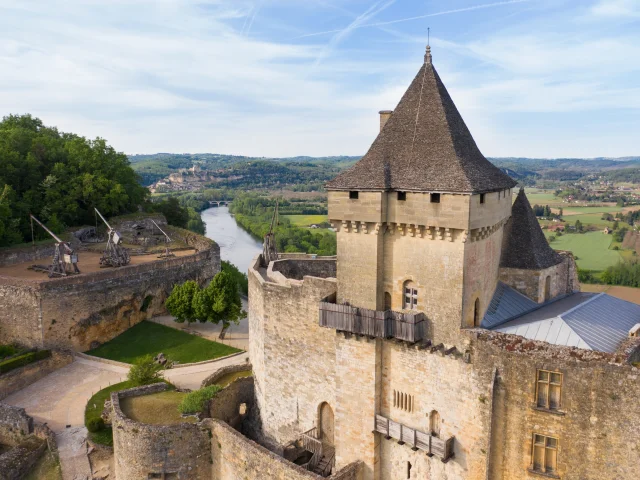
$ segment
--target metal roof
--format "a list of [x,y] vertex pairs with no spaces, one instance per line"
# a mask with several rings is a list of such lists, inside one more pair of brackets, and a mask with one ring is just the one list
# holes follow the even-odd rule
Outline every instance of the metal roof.
[[498,282],[495,292],[483,319],[481,325],[482,328],[490,329],[498,326],[512,319],[539,307],[537,303],[502,282]]
[[598,294],[578,292],[557,301],[549,303],[492,329],[497,331],[519,335],[532,340],[539,340],[558,345],[573,346],[585,349],[614,353],[627,337],[630,329],[640,321],[640,306],[608,295],[604,293]]

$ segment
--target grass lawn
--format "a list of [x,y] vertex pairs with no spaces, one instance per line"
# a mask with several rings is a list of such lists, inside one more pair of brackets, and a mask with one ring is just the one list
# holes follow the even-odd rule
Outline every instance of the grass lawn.
[[619,252],[614,250],[609,249],[612,239],[612,235],[606,235],[601,232],[590,232],[582,234],[564,234],[551,243],[552,247],[557,250],[567,250],[572,252],[577,257],[577,263],[579,268],[597,271],[601,271],[612,265],[614,265],[621,261],[621,256]]
[[327,222],[327,215],[285,215],[284,217],[288,218],[293,225],[301,227],[305,227],[309,226],[313,224],[317,224]]
[[147,321],[143,321],[110,341],[93,350],[86,352],[90,355],[132,364],[138,359],[146,355],[154,356],[161,352],[170,360],[182,363],[193,363],[217,358],[235,353],[241,350],[196,336],[173,328]]

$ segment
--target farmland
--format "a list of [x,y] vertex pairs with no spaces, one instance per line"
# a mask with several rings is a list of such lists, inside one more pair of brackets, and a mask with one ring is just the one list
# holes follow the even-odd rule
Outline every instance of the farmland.
[[616,264],[623,259],[618,251],[609,249],[612,241],[612,236],[604,234],[598,231],[581,234],[566,234],[556,238],[551,244],[554,249],[571,251],[577,259],[577,266],[582,269],[600,271],[604,270],[608,267]]
[[319,224],[327,221],[327,215],[284,215],[285,218],[289,219],[292,224],[296,226],[303,227],[308,227],[314,224]]

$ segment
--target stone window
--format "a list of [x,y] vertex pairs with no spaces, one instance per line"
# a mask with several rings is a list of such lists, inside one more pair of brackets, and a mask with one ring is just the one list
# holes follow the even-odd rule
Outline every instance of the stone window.
[[352,199],[358,199],[359,197],[359,192],[357,191],[350,191],[349,194],[349,198]]
[[430,196],[430,202],[433,203],[440,203],[440,193],[431,193]]
[[393,390],[393,406],[400,409],[408,412],[412,412],[414,408],[414,396],[397,390]]
[[400,201],[406,201],[406,192],[397,192],[397,200]]
[[561,394],[563,378],[563,373],[555,372],[544,370],[537,370],[537,387],[536,391],[537,407],[553,410],[559,409],[561,405]]
[[480,195],[480,204],[484,204],[485,202],[485,194],[483,193],[481,194]]
[[403,309],[408,310],[416,310],[418,303],[418,291],[414,283],[410,281],[404,282],[403,293]]
[[531,460],[531,464],[530,469],[535,472],[549,474],[556,477],[557,467],[557,460],[558,442],[557,438],[542,435],[534,433],[533,436]]

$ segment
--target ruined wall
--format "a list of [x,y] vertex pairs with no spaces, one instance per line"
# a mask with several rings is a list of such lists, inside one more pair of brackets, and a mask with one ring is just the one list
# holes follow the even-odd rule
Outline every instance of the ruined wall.
[[322,278],[336,277],[336,262],[335,258],[327,257],[322,257],[315,259],[307,258],[303,260],[291,259],[287,259],[274,261],[272,267],[273,271],[282,273],[284,277],[297,280],[303,280],[304,276],[314,276]]
[[[214,398],[210,401],[207,408],[209,417],[221,420],[236,429],[240,429],[241,423],[244,418],[252,413],[251,411],[254,407],[255,394],[253,377],[245,377],[237,379],[221,391],[216,394]],[[242,404],[246,404],[246,412],[242,413],[238,410]]]
[[[199,251],[192,255],[160,260],[156,262],[104,270],[94,273],[39,281],[23,280],[10,277],[0,277],[0,310],[4,313],[0,320],[0,342],[18,342],[32,347],[63,348],[79,351],[87,351],[94,340],[101,343],[111,339],[143,320],[165,312],[164,302],[174,285],[191,279],[204,284],[220,270],[220,258],[218,245],[204,237],[178,229],[173,229],[172,234],[178,235]],[[143,304],[148,296],[150,300],[145,311]]]
[[335,292],[336,280],[305,277],[304,281],[291,280],[284,283],[276,283],[266,278],[266,270],[253,267],[249,271],[249,320],[250,356],[255,380],[256,402],[265,437],[260,439],[261,443],[272,443],[274,449],[298,437],[300,433],[316,426],[318,406],[324,402],[335,405],[334,371],[335,353],[335,331],[319,327],[319,301]]
[[197,480],[211,478],[211,450],[209,432],[202,424],[183,423],[172,425],[149,425],[132,420],[125,416],[120,408],[120,399],[129,396],[136,396],[152,393],[166,389],[167,385],[163,383],[111,393],[115,471],[116,479],[137,480],[151,478],[149,474],[171,474],[171,478],[190,479]]
[[[303,468],[288,461],[245,437],[222,421],[213,419],[208,419],[203,422],[212,431],[211,450],[211,457],[213,461],[213,471],[212,478],[216,480],[247,480],[262,479],[285,480],[319,480],[323,478]],[[360,480],[361,464],[355,462],[328,478],[334,480]]]
[[[640,405],[637,400],[640,396],[640,370],[629,365],[616,363],[621,360],[609,354],[547,344],[543,342],[530,341],[517,336],[477,330],[474,342],[474,368],[478,369],[485,365],[494,365],[498,372],[498,387],[505,402],[497,412],[492,433],[491,478],[502,480],[538,478],[527,471],[531,465],[532,435],[536,433],[558,438],[558,477],[568,480],[595,480],[604,479],[631,480],[637,478],[640,453]],[[557,412],[536,408],[536,375],[539,368],[563,373],[561,405]]]
[[21,367],[0,375],[0,401],[15,392],[23,389],[54,371],[73,362],[73,356],[64,352],[52,351],[51,356],[42,360]]
[[53,242],[47,243],[49,244],[34,245],[12,248],[5,248],[0,251],[0,267],[8,266],[29,261],[34,261],[44,258],[50,258],[54,255],[55,246]]
[[33,418],[26,414],[25,408],[16,407],[0,402],[0,443],[7,445],[15,445],[21,441],[32,432],[34,428]]
[[[536,302],[541,303],[560,295],[571,293],[580,289],[579,282],[577,276],[577,269],[573,255],[569,252],[560,252],[562,261],[556,265],[540,270],[532,270],[509,268],[500,268],[500,280],[512,287]],[[550,280],[550,286],[548,299],[546,295],[546,280],[548,276]]]

